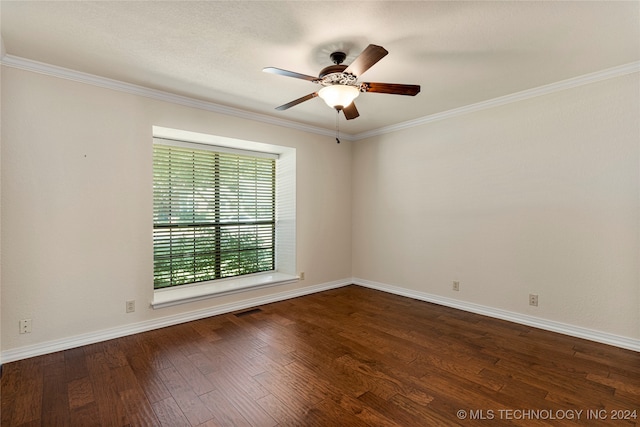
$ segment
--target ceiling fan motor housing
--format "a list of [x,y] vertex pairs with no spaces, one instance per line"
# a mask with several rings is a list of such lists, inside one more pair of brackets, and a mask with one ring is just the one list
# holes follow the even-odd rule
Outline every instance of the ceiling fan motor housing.
[[346,54],[343,52],[334,52],[329,56],[335,65],[331,65],[324,68],[320,71],[319,76],[321,80],[319,83],[324,86],[337,84],[346,85],[352,85],[356,83],[356,78],[353,74],[344,73],[348,66],[341,64],[346,58]]
[[330,74],[334,74],[338,73],[342,74],[343,72],[347,67],[346,65],[333,65],[323,68],[320,72],[318,77],[323,78]]

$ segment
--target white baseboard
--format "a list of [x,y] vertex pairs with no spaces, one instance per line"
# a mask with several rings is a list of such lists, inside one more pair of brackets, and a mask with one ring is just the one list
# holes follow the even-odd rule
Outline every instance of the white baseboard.
[[0,365],[19,360],[82,346],[191,321],[289,299],[354,284],[394,294],[441,305],[525,325],[640,352],[640,340],[625,337],[503,310],[395,286],[358,278],[350,278],[287,291],[208,308],[104,330],[8,350],[1,353]]
[[572,325],[490,307],[408,289],[396,286],[353,277],[352,283],[362,286],[394,294],[470,312],[550,331],[635,351],[640,352],[640,340],[616,335]]
[[9,350],[1,352],[1,364],[69,349],[143,332],[222,314],[259,306],[336,288],[352,284],[351,279],[344,279],[268,295],[213,307],[131,324],[61,339],[41,343]]

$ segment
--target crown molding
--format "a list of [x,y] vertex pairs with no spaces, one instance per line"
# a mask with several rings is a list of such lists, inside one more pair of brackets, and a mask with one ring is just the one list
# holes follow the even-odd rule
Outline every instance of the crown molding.
[[[118,91],[162,101],[236,117],[307,132],[331,137],[335,136],[335,132],[331,130],[265,115],[235,108],[155,89],[98,76],[91,74],[36,61],[7,54],[0,58],[0,64],[10,67],[38,73],[64,79]],[[341,134],[341,138],[345,140],[353,140],[353,135]]]
[[[334,132],[331,130],[243,110],[168,92],[98,76],[11,55],[6,54],[0,57],[0,64],[16,68],[136,95],[171,103],[255,121],[326,136],[334,136]],[[355,141],[419,126],[433,122],[529,99],[576,87],[630,74],[640,72],[640,60],[631,63],[576,77],[469,105],[426,116],[412,120],[355,134],[341,134],[341,139],[349,141]]]
[[354,135],[354,140],[358,140],[406,129],[445,119],[525,100],[600,81],[618,77],[633,73],[640,72],[640,61],[635,62],[568,79],[554,83],[534,88],[469,105],[426,116],[416,119],[364,132]]

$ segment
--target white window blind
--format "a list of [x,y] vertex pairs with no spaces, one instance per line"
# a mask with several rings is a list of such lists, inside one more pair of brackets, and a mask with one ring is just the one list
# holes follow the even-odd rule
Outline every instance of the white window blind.
[[275,270],[275,197],[276,159],[224,150],[190,148],[183,143],[168,145],[155,143],[153,157],[154,209],[153,213],[154,271],[154,288],[157,289],[267,271]]

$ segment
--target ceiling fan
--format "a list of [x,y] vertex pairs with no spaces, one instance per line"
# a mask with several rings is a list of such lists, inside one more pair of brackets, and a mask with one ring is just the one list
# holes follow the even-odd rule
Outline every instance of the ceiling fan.
[[343,52],[334,52],[329,56],[334,64],[323,68],[317,77],[307,75],[272,67],[263,68],[264,72],[306,80],[324,86],[319,90],[275,108],[279,110],[285,110],[308,100],[318,97],[322,98],[330,107],[343,112],[347,120],[358,118],[359,113],[353,101],[361,92],[371,92],[402,95],[414,96],[420,92],[420,85],[364,82],[358,82],[357,78],[388,54],[387,50],[380,46],[370,44],[349,66],[342,65],[347,55]]

